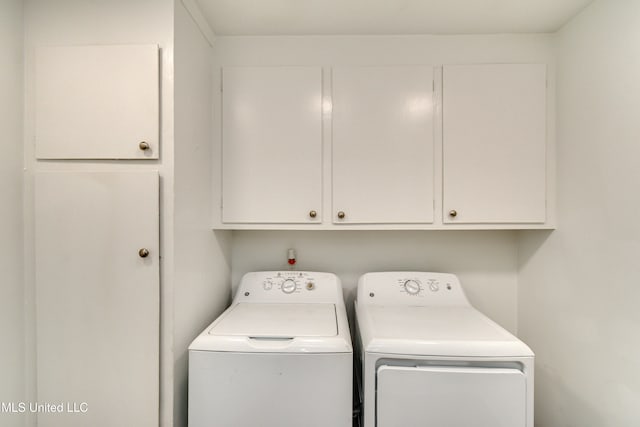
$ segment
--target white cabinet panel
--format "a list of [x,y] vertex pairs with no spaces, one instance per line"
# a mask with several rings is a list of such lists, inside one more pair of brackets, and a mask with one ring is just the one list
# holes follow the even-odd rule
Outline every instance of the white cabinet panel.
[[321,219],[322,172],[322,73],[319,67],[240,67],[223,69],[223,90],[222,219],[223,223],[319,223]]
[[380,427],[420,427],[424,426],[479,427],[524,427],[526,423],[526,379],[523,373],[515,369],[456,367],[417,367],[381,366],[377,372],[376,417],[376,425]]
[[[465,65],[445,66],[443,73],[443,217],[445,223],[544,223],[546,214],[546,66],[537,64],[494,64],[490,65]],[[454,210],[456,215],[449,215]]]
[[[426,66],[389,66],[385,67],[354,67],[334,68],[332,76],[333,103],[332,129],[333,207],[332,215],[334,223],[433,223],[434,178],[433,105],[433,68]],[[344,218],[339,218],[339,212],[344,212]]]
[[[38,415],[38,425],[44,427],[125,426],[158,426],[159,367],[159,181],[157,172],[122,172],[108,173],[44,172],[35,175],[35,234],[37,326],[37,402],[87,403],[87,413],[42,413]],[[139,255],[141,247],[149,251],[147,258]]]
[[[158,158],[159,122],[159,51],[157,45],[113,45],[93,46],[55,46],[38,48],[36,55],[35,84],[35,125],[36,157],[42,159],[131,159]],[[146,142],[150,147],[145,150],[140,148],[140,142]]]

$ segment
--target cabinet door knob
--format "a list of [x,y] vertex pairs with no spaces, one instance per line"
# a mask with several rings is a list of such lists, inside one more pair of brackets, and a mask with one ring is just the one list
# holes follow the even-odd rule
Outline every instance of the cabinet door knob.
[[312,218],[316,218],[317,214],[318,213],[314,210],[312,210],[309,212],[309,216]]
[[345,218],[345,213],[343,211],[339,211],[337,214],[337,216],[340,220],[341,219]]
[[149,250],[145,248],[141,248],[138,252],[138,253],[141,258],[145,258],[150,254]]
[[450,210],[449,212],[449,216],[454,217],[458,216],[457,215],[457,211],[455,210]]
[[139,144],[139,149],[143,151],[150,149],[150,147],[149,143],[145,141],[141,141]]

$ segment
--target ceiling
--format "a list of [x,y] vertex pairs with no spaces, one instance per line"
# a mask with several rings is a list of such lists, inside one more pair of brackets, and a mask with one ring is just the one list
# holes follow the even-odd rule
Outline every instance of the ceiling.
[[210,26],[217,35],[384,35],[407,34],[462,34],[527,33],[554,32],[594,0],[196,0]]

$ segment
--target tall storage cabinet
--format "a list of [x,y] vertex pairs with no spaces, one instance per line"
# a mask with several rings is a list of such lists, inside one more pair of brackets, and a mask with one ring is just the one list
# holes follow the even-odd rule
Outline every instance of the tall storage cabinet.
[[[212,206],[212,140],[219,127],[212,124],[213,99],[212,47],[194,19],[198,10],[195,2],[167,0],[103,2],[65,1],[15,1],[15,19],[25,19],[24,32],[15,32],[15,67],[21,49],[24,62],[24,197],[25,355],[25,402],[89,401],[88,412],[68,416],[24,413],[25,425],[46,427],[79,425],[96,427],[187,425],[185,385],[187,380],[187,347],[192,338],[226,307],[230,292],[231,232],[211,232],[210,221]],[[160,240],[159,247],[139,237],[149,226]],[[49,186],[48,177],[69,174],[75,178]],[[139,249],[149,249],[146,259],[139,256]],[[139,304],[139,310],[131,314],[131,303]],[[141,342],[131,342],[144,330]],[[74,392],[81,388],[87,392],[78,397]],[[126,287],[130,293],[124,300],[121,295]],[[148,188],[150,174],[155,189]],[[106,378],[116,368],[123,371]],[[57,256],[57,245],[66,257]],[[8,417],[21,423],[20,415]],[[48,263],[49,255],[59,266]],[[68,206],[58,204],[63,196]],[[56,230],[58,221],[65,233]],[[55,394],[60,400],[46,398]]]
[[[38,425],[42,427],[117,425],[157,426],[159,421],[160,305],[160,184],[158,171],[149,168],[159,156],[159,54],[157,45],[86,45],[82,46],[46,46],[36,48],[34,118],[36,172],[34,181],[34,238],[35,266],[37,398],[38,402],[69,402],[76,405],[77,412],[38,414]],[[105,161],[114,159],[139,159],[149,164]]]
[[80,412],[45,413],[38,415],[38,425],[42,427],[102,425],[130,425],[154,427],[158,425],[159,377],[159,184],[157,172],[42,172],[35,175],[35,236],[37,327],[37,386],[38,402],[72,402]]

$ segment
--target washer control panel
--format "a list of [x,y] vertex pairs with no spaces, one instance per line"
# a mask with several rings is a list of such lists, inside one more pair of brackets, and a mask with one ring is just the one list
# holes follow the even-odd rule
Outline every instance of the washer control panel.
[[247,273],[242,279],[235,296],[234,301],[273,302],[331,302],[342,301],[342,289],[340,280],[335,275],[328,273],[301,271],[270,271]]
[[358,285],[358,300],[368,304],[391,304],[444,306],[449,305],[469,305],[463,290],[457,277],[453,274],[422,272],[381,272],[377,273],[367,273],[360,278]]
[[276,272],[275,274],[265,278],[262,282],[263,291],[279,290],[285,294],[291,294],[303,291],[312,291],[316,290],[316,280],[310,272]]

